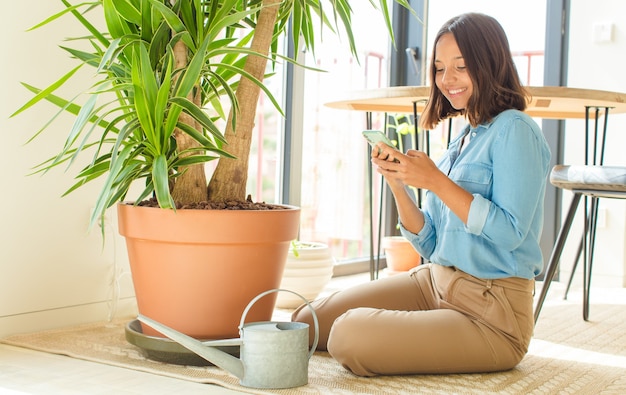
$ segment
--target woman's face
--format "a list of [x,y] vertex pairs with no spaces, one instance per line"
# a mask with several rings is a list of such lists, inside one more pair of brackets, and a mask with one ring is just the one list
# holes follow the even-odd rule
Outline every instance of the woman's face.
[[435,59],[434,63],[436,78],[435,84],[455,109],[460,110],[465,109],[473,91],[473,85],[471,79],[465,66],[465,62],[455,39],[452,33],[446,33],[441,36],[435,47]]

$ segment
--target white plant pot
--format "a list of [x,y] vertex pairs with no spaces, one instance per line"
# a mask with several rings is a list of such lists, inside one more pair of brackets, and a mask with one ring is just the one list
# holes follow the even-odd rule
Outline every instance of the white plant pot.
[[[334,261],[329,248],[326,244],[315,242],[300,242],[296,249],[296,253],[290,248],[281,283],[280,288],[293,291],[301,295],[306,299],[310,301],[314,300],[326,286],[332,277],[333,271]],[[295,295],[285,292],[277,293],[276,307],[289,309],[297,307],[304,302]]]

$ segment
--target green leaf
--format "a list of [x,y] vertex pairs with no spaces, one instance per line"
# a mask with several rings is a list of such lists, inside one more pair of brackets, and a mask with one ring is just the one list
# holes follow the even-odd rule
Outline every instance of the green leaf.
[[70,133],[67,138],[64,146],[61,152],[57,157],[57,159],[65,155],[68,150],[70,149],[85,126],[93,116],[93,110],[95,106],[97,99],[97,95],[91,95],[85,104],[81,108],[75,120]]
[[139,58],[140,64],[138,65],[141,71],[140,75],[141,81],[135,81],[132,83],[142,85],[144,91],[146,96],[147,104],[150,108],[154,109],[157,103],[158,85],[155,74],[152,68],[147,50],[144,44],[138,44],[139,52]]
[[178,123],[178,127],[199,143],[201,146],[191,150],[200,151],[198,152],[210,151],[218,154],[222,156],[234,159],[236,157],[231,154],[217,147],[214,142],[210,140],[202,134],[192,127],[183,123]]
[[153,18],[155,15],[151,6],[149,0],[140,0],[141,23],[138,25],[141,26],[141,35],[143,40],[147,41],[151,41],[154,35],[154,28],[159,25],[154,23]]
[[114,0],[102,0],[102,7],[103,5],[105,19],[108,30],[112,38],[117,38],[125,36],[134,33],[129,24],[117,11],[114,5]]
[[96,201],[96,204],[91,217],[89,227],[90,229],[94,225],[101,216],[105,214],[107,208],[110,207],[109,200],[110,196],[113,192],[113,184],[119,173],[122,169],[125,161],[129,156],[132,150],[132,146],[127,146],[120,152],[118,154],[116,159],[111,161],[111,165],[109,169],[109,173],[107,177]]
[[111,62],[115,55],[118,49],[119,45],[121,41],[121,38],[117,38],[112,41],[111,42],[105,53],[100,60],[100,62],[97,68],[97,72],[100,72],[105,69],[106,66]]
[[226,64],[220,64],[220,66],[226,69],[230,69],[237,70],[237,72],[241,74],[247,78],[260,88],[267,96],[273,104],[274,106],[281,115],[284,116],[281,106],[278,102],[274,97],[272,93],[267,86],[250,74],[241,69],[234,68],[230,65]]
[[[166,56],[167,67],[165,73],[162,78],[162,82],[157,94],[154,110],[154,114],[155,124],[159,125],[163,125],[166,111],[167,111],[169,95],[170,96],[173,61],[171,56]],[[169,131],[166,126],[162,126],[163,134],[163,139],[160,143],[165,144],[164,140],[169,138],[173,132],[173,128]]]
[[[75,9],[71,10],[71,12],[76,19],[102,44],[108,46],[109,40],[92,24],[80,13]],[[100,1],[92,1],[94,2],[82,3],[91,7],[101,4]],[[66,7],[71,7],[71,4],[66,0],[60,0]]]
[[[197,155],[191,155],[176,161],[176,166],[182,167],[209,162],[213,160],[219,159],[220,156]],[[232,155],[228,157],[234,158]]]
[[[158,148],[160,143],[156,137],[156,126],[153,121],[152,116],[152,112],[153,106],[150,105],[150,87],[144,90],[144,83],[150,86],[153,84],[149,81],[145,82],[144,78],[150,80],[155,78],[152,73],[151,69],[147,70],[142,66],[132,68],[132,79],[134,91],[135,109],[137,117],[148,140]],[[138,65],[142,63],[141,57],[145,50],[144,46],[140,44],[137,51],[133,55],[133,62]]]
[[166,159],[165,155],[161,155],[155,158],[152,176],[152,181],[154,185],[154,189],[159,206],[162,208],[172,209],[176,207],[169,191],[169,183],[167,159]]
[[185,25],[178,16],[178,15],[163,3],[156,0],[150,0],[152,6],[162,14],[167,23],[174,32],[179,33],[183,32],[187,30]]
[[210,118],[206,114],[206,113],[192,102],[185,98],[179,97],[174,97],[169,100],[173,103],[183,108],[185,112],[192,116],[194,119],[200,123],[208,130],[219,140],[223,142],[227,142],[226,141],[221,133]]
[[53,21],[65,15],[66,14],[78,9],[86,5],[90,5],[95,3],[88,2],[84,2],[86,3],[81,3],[77,5],[70,6],[66,3],[67,8],[57,13],[52,15],[41,22],[26,30],[31,31],[41,27],[48,24]]
[[45,89],[41,91],[37,94],[25,104],[12,114],[10,117],[14,117],[32,106],[48,96],[57,89],[61,86],[72,76],[76,73],[76,71],[82,67],[82,64],[71,70],[54,83]]
[[186,97],[196,85],[200,78],[199,79],[205,61],[204,56],[210,41],[210,37],[208,35],[189,63],[182,76],[176,92],[176,96],[181,97]]
[[111,0],[115,9],[119,15],[121,17],[127,21],[136,25],[142,26],[142,16],[140,10],[136,8],[133,4],[126,0]]

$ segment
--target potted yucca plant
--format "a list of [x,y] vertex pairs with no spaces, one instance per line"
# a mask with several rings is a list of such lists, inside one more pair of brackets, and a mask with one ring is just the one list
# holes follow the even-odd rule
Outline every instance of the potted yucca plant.
[[[246,200],[247,167],[257,102],[262,90],[280,112],[280,107],[263,82],[268,64],[278,61],[294,61],[277,54],[277,39],[291,28],[293,42],[313,50],[315,22],[346,37],[356,56],[351,28],[352,13],[348,0],[251,0],[94,0],[75,4],[61,0],[64,8],[35,27],[40,28],[68,17],[76,19],[85,29],[85,35],[69,42],[83,44],[62,47],[78,64],[45,89],[24,84],[35,96],[13,114],[19,114],[45,100],[74,115],[76,119],[59,152],[37,168],[40,172],[73,162],[77,157],[89,155],[89,164],[77,171],[77,180],[67,193],[98,178],[102,184],[92,217],[92,225],[111,207],[117,204],[120,232],[125,236],[140,313],[197,338],[236,337],[238,321],[245,305],[258,293],[278,286],[291,239],[298,237],[299,208],[290,206],[264,205]],[[70,81],[78,69],[92,66],[97,80],[82,95],[67,99],[54,93]],[[269,319],[275,298],[269,297],[257,303],[248,316],[252,321]],[[387,0],[369,3],[379,9],[391,35]],[[205,172],[205,163],[220,158],[209,181]],[[179,244],[184,247],[173,252],[160,245],[162,241],[168,246]],[[245,216],[249,222],[238,224],[232,216]],[[134,197],[127,194],[138,185],[140,192]],[[223,210],[219,208],[247,208],[251,210]],[[394,0],[409,9],[406,0]],[[53,118],[38,133],[51,127]],[[278,236],[272,236],[270,230],[279,230]]]

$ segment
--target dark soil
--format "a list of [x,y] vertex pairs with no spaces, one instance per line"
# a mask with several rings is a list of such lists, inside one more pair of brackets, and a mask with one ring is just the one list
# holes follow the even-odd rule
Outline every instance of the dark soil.
[[[246,201],[231,201],[219,202],[207,201],[184,205],[177,204],[177,209],[192,209],[215,210],[282,210],[287,208],[285,206],[274,204],[270,204],[263,202],[253,202],[249,194]],[[137,205],[148,207],[159,207],[156,197],[151,199],[142,201]]]

